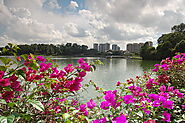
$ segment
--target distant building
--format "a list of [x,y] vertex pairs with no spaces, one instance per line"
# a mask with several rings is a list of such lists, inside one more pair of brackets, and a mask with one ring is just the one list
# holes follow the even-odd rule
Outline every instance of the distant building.
[[116,44],[113,44],[112,47],[112,51],[120,51],[120,47]]
[[[104,43],[100,44],[94,43],[93,45],[93,49],[95,49],[100,52],[106,52],[110,50],[111,48],[110,49],[110,45],[111,44],[107,43],[102,44]],[[112,50],[115,51],[119,51],[120,49],[120,48],[117,44],[113,44],[112,46]]]
[[110,44],[108,43],[103,44],[105,45],[105,52],[109,50],[110,50]]
[[127,51],[129,51],[131,53],[139,53],[141,48],[144,44],[145,43],[132,43],[134,44],[129,43],[128,45],[127,43]]
[[133,52],[132,48],[132,44],[130,43],[128,44],[127,45],[127,52],[128,50],[131,54]]
[[99,44],[99,52],[105,52],[105,44]]
[[93,49],[95,49],[95,50],[99,51],[98,44],[96,43],[93,44]]

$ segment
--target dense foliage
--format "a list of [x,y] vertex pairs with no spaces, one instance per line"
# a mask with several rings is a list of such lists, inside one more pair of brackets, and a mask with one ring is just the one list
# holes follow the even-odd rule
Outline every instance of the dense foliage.
[[174,56],[175,54],[175,52],[185,52],[185,24],[183,23],[179,24],[181,25],[176,25],[171,28],[172,32],[167,34],[163,34],[162,36],[158,38],[157,43],[158,41],[158,45],[156,49],[154,47],[150,47],[145,44],[141,49],[141,56],[143,59],[147,59],[154,60],[152,59],[160,60],[165,58]]
[[[96,50],[92,49],[88,49],[88,46],[86,45],[79,45],[76,43],[66,43],[65,45],[63,44],[58,45],[48,44],[33,44],[29,45],[27,44],[23,45],[19,45],[17,46],[21,49],[18,49],[17,54],[20,55],[24,54],[28,54],[33,53],[31,54],[46,55],[73,55],[71,56],[79,55],[83,56],[84,55],[96,55],[98,52]],[[10,55],[10,53],[6,52],[6,53],[1,54],[3,55]],[[9,45],[8,45],[4,47],[7,48],[5,49],[9,48]],[[0,48],[0,49],[4,49],[2,48]]]
[[2,64],[0,68],[0,122],[35,122],[43,122],[52,123],[56,122],[73,123],[79,122],[84,123],[104,123],[108,122],[117,123],[145,123],[168,122],[181,122],[185,121],[185,102],[184,98],[185,88],[184,84],[185,80],[185,53],[175,55],[172,59],[167,58],[167,59],[161,61],[161,64],[156,64],[152,73],[147,73],[145,72],[143,76],[138,76],[134,79],[130,79],[125,82],[117,82],[116,86],[117,86],[116,90],[105,90],[99,87],[92,80],[87,86],[92,85],[100,93],[98,97],[90,99],[87,103],[82,103],[78,101],[78,91],[82,89],[82,83],[83,79],[86,75],[86,73],[91,71],[95,68],[93,64],[87,64],[83,58],[78,60],[78,66],[74,66],[70,63],[61,70],[52,61],[41,56],[25,55],[17,56],[15,61],[9,58],[0,57]]

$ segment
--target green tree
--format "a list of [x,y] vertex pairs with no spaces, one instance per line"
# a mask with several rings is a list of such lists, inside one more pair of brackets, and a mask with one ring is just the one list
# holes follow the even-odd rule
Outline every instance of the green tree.
[[174,32],[183,32],[184,34],[185,30],[185,24],[183,23],[179,24],[181,25],[175,25],[170,29]]
[[156,52],[156,51],[154,47],[149,46],[148,42],[146,42],[141,48],[140,52],[140,56],[145,60],[152,60],[156,59],[156,54],[155,56]]
[[174,52],[181,52],[185,53],[185,40],[183,40],[176,45],[174,50],[176,51]]

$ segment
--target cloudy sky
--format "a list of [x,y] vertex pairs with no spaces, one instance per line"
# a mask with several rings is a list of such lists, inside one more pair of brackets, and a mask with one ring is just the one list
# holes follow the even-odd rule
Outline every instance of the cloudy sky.
[[9,42],[17,44],[22,44],[29,43],[27,44],[40,43],[51,43],[58,44],[70,42],[76,42],[79,44],[85,44],[92,48],[92,43],[105,43],[107,42],[112,44],[115,43],[120,45],[123,50],[127,43],[138,42],[153,41],[155,45],[157,39],[161,34],[170,32],[171,27],[176,24],[179,24],[185,21],[185,0],[0,0],[0,46],[4,46]]

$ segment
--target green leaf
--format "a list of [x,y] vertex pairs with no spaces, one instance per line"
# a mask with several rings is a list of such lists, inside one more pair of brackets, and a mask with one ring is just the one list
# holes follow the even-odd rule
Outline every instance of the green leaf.
[[35,56],[34,55],[30,53],[31,58],[33,58],[34,60]]
[[13,108],[15,104],[16,103],[10,102],[8,104],[9,107]]
[[140,112],[136,113],[138,116],[143,117],[143,115],[142,111],[138,111]]
[[20,56],[25,60],[28,58],[28,55],[26,54]]
[[43,105],[40,101],[32,100],[27,101],[34,107],[39,110],[44,112],[44,106]]
[[0,116],[0,123],[13,123],[13,122],[15,118],[16,117],[12,115],[7,117],[3,116]]
[[11,63],[9,62],[14,61],[12,59],[3,57],[0,57],[0,59],[2,62],[2,63],[6,64],[4,65]]
[[32,69],[34,70],[38,70],[38,65],[37,67],[36,63],[31,63],[29,64]]
[[6,71],[7,69],[7,67],[5,66],[0,66],[0,71]]
[[70,114],[66,113],[65,112],[62,116],[65,120],[69,118],[70,116]]
[[7,104],[5,100],[4,99],[0,99],[0,104]]

